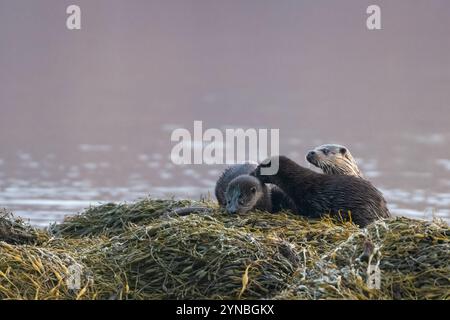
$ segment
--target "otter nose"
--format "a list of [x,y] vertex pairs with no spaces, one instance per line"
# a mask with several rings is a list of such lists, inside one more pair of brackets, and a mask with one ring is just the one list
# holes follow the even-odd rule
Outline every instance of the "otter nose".
[[314,159],[316,155],[316,152],[314,151],[310,151],[307,155],[307,157],[306,157],[308,161],[310,161]]
[[233,206],[228,206],[226,209],[227,212],[233,214],[235,214],[237,212],[237,208]]

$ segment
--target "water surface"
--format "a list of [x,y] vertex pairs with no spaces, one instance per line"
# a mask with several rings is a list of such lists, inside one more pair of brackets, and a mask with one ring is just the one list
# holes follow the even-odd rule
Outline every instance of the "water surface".
[[226,128],[230,127],[280,129],[281,152],[306,165],[304,156],[308,150],[323,143],[340,143],[350,148],[368,179],[383,191],[394,214],[429,219],[435,217],[450,218],[450,2],[445,0],[415,1],[377,1],[382,9],[382,31],[368,31],[365,26],[367,1],[299,1],[235,1],[183,0],[121,1],[117,0],[77,1],[82,10],[82,31],[68,31],[65,27],[65,2],[53,0],[36,1],[1,1],[0,7],[0,205],[42,226],[93,205],[110,201],[130,201],[147,196],[197,199],[213,191],[214,184],[223,166],[175,166],[169,161],[171,129],[182,127],[192,129],[194,120],[202,120],[205,128]]

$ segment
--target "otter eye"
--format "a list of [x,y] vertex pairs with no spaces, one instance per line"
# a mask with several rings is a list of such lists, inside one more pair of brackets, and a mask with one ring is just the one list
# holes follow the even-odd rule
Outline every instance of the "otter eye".
[[244,203],[245,202],[241,199],[238,201],[240,205],[243,205]]
[[256,187],[252,187],[251,190],[252,193],[256,193]]
[[340,153],[344,155],[347,151],[347,149],[345,148],[340,148]]
[[329,149],[325,148],[321,150],[324,154],[324,155],[328,155],[330,153]]

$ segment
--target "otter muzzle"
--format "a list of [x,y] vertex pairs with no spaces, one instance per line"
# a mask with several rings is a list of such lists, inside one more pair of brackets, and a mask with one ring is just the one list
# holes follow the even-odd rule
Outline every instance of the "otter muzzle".
[[310,163],[315,165],[317,162],[317,153],[315,151],[311,151],[307,154],[306,158],[309,163],[310,161]]

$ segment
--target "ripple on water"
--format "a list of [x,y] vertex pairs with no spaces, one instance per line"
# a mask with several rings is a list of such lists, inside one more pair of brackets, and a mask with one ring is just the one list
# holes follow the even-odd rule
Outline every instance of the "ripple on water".
[[438,159],[437,161],[436,159],[436,163],[440,166],[443,167],[446,171],[450,171],[450,160],[448,159]]
[[425,134],[409,135],[411,134],[405,135],[405,138],[410,139],[417,143],[429,145],[437,145],[444,144],[446,141],[446,136],[442,134],[438,133],[433,133],[429,134]]
[[112,146],[111,145],[95,144],[80,144],[78,147],[80,151],[85,152],[107,152],[112,150]]

